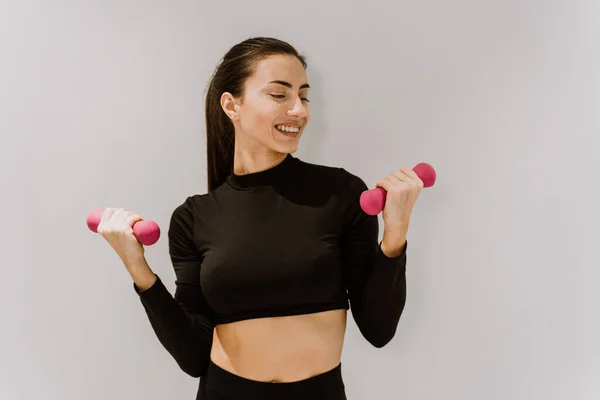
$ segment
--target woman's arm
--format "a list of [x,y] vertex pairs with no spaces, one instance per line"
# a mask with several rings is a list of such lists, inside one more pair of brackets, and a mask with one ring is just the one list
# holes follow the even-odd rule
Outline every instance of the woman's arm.
[[[171,217],[168,234],[169,252],[176,276],[176,288],[174,296],[171,295],[158,277],[152,273],[145,260],[140,260],[127,267],[133,271],[140,271],[134,279],[134,288],[143,305],[155,334],[163,346],[171,355],[183,371],[195,378],[203,375],[209,362],[214,329],[211,310],[204,299],[200,285],[201,258],[196,249],[193,238],[194,218],[189,197],[185,203],[176,208]],[[149,270],[152,276],[147,275]]]
[[400,249],[386,255],[378,240],[379,230],[378,217],[366,214],[360,207],[359,201],[360,195],[367,187],[362,179],[352,176],[348,194],[349,205],[346,211],[346,225],[344,230],[343,249],[346,282],[352,315],[361,333],[373,346],[380,348],[386,345],[395,335],[399,320],[405,307],[407,290],[406,279],[406,258],[407,242],[400,243],[393,249]]

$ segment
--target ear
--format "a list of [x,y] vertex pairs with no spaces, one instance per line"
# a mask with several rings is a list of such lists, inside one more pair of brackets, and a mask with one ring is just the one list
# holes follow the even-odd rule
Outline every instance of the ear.
[[222,108],[229,118],[233,121],[239,119],[239,112],[238,114],[239,107],[239,103],[237,99],[232,95],[228,92],[224,92],[220,99],[220,103]]

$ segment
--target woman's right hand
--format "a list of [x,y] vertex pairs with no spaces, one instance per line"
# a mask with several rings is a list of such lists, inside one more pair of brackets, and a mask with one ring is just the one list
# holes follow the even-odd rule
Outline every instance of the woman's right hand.
[[106,208],[104,211],[97,229],[97,233],[99,234],[109,243],[119,256],[125,265],[129,263],[141,260],[144,256],[144,246],[138,241],[133,232],[133,224],[144,219],[140,216],[122,208]]

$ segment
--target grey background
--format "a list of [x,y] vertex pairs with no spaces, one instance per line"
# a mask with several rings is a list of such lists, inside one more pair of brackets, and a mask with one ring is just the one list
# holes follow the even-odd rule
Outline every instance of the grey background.
[[[369,347],[350,318],[342,365],[350,399],[473,400],[600,399],[599,230],[600,3],[596,1],[503,1],[345,2],[256,0],[249,2],[152,1],[21,1],[3,1],[0,10],[0,163],[2,222],[0,261],[0,400],[194,399],[197,381],[182,373],[154,336],[128,275],[112,248],[84,225],[87,213],[94,207],[125,207],[159,223],[164,233],[172,210],[189,195],[206,191],[203,100],[210,73],[229,46],[256,34],[286,39],[308,56],[313,117],[296,156],[308,161],[343,166],[372,184],[393,170],[425,161],[438,169],[438,184],[421,194],[409,231],[408,302],[395,339],[382,350]],[[173,291],[173,276],[164,237],[145,251],[151,266]]]

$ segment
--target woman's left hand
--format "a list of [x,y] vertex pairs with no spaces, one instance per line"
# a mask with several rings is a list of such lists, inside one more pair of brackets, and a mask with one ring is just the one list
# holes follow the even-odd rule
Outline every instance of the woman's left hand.
[[382,241],[382,249],[386,254],[391,255],[399,254],[405,245],[408,228],[414,205],[420,193],[424,186],[423,182],[411,168],[405,167],[401,169],[393,172],[384,178],[377,182],[377,186],[382,188],[387,192],[385,204],[382,214],[384,225],[384,233]]

